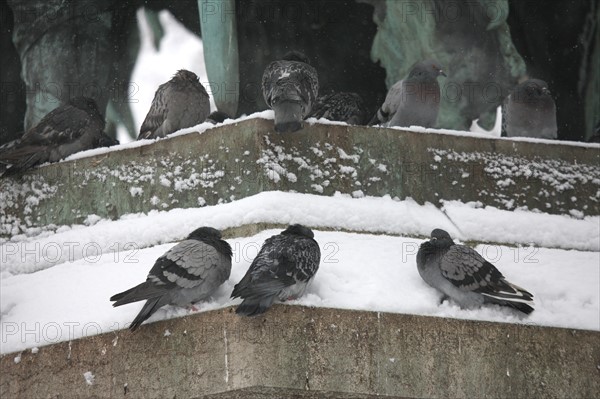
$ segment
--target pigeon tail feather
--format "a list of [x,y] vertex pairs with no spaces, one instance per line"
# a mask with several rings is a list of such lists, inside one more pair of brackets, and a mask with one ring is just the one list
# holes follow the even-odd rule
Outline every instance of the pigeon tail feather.
[[236,309],[236,314],[247,316],[254,316],[262,314],[266,312],[272,305],[274,301],[276,296],[272,294],[272,296],[265,297],[255,300],[245,299]]
[[132,322],[129,329],[133,332],[146,320],[160,308],[168,303],[164,302],[162,297],[158,297],[156,298],[148,299],[141,310],[136,317]]

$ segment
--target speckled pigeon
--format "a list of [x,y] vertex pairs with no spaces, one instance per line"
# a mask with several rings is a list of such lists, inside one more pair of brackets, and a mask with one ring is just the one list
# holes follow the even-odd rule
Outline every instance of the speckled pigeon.
[[404,127],[419,126],[428,128],[435,127],[439,111],[440,99],[440,88],[437,78],[446,75],[437,62],[432,60],[427,60],[415,64],[406,78],[395,83],[390,89],[383,104],[370,121],[369,125],[381,124],[387,126],[400,126]]
[[462,308],[474,308],[489,303],[511,307],[527,314],[533,311],[533,295],[525,290],[507,281],[496,267],[484,259],[479,253],[467,246],[455,244],[447,232],[440,229],[434,229],[431,234],[431,239],[422,244],[417,254],[417,265],[419,273],[425,282],[459,304]]
[[138,140],[160,138],[181,129],[195,126],[205,121],[210,112],[209,95],[195,73],[187,70],[179,70],[169,81],[159,86],[156,92],[150,109],[140,129]]
[[184,240],[173,247],[157,260],[148,275],[146,281],[128,290],[112,296],[110,300],[115,302],[113,306],[119,306],[137,301],[146,300],[145,304],[130,326],[130,330],[134,331],[147,319],[162,306],[169,305],[186,306],[206,299],[214,293],[230,276],[232,251],[230,245],[225,241],[221,239],[221,232],[211,227],[202,227],[195,230]]
[[347,92],[339,92],[325,95],[318,97],[313,107],[310,117],[323,118],[333,121],[345,122],[352,125],[360,125],[365,123],[366,111],[364,103],[361,97],[357,93]]
[[236,313],[248,316],[263,314],[277,299],[281,301],[298,298],[303,295],[308,285],[314,277],[318,269],[320,261],[320,250],[313,233],[310,229],[301,225],[296,224],[290,226],[280,234],[273,236],[266,240],[257,256],[253,261],[244,277],[234,288],[231,298],[242,298],[243,302],[236,308]]
[[35,126],[25,132],[20,139],[0,153],[0,163],[11,165],[5,170],[4,175],[12,175],[29,169],[36,165],[48,162],[56,162],[72,154],[85,150],[101,147],[105,147],[120,144],[117,140],[112,139],[103,132],[105,124],[104,119],[100,113],[94,100],[86,97],[74,97],[66,104],[60,106],[49,113]]
[[546,82],[536,79],[529,79],[515,87],[509,96],[505,99],[502,112],[503,116],[502,129],[502,136],[507,137],[529,137],[549,139],[557,139],[557,129],[556,108],[555,103],[551,95]]
[[275,118],[275,130],[280,133],[297,131],[302,128],[302,122],[310,113],[317,96],[319,86],[317,72],[309,63],[307,57],[302,53],[293,51],[286,54],[283,59],[270,63],[265,70],[262,79],[262,92],[267,105],[274,110]]

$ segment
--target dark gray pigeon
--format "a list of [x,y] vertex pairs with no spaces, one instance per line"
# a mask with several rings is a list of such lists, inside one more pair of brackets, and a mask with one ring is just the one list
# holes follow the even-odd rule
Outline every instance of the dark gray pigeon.
[[365,123],[366,111],[364,103],[362,99],[357,93],[347,92],[339,92],[325,95],[318,97],[309,116],[317,118],[324,118],[333,121],[345,122],[352,125],[361,125]]
[[234,288],[231,298],[242,298],[243,302],[236,308],[236,313],[248,316],[263,314],[273,303],[277,299],[281,301],[298,298],[303,295],[318,269],[320,261],[320,250],[313,233],[310,229],[301,225],[296,224],[290,226],[280,234],[273,236],[266,240],[257,256],[253,261],[244,277]]
[[159,86],[156,92],[150,109],[140,129],[138,140],[164,137],[178,130],[194,126],[204,122],[210,112],[209,95],[195,73],[187,70],[179,70],[169,81]]
[[401,127],[419,126],[429,128],[435,127],[439,111],[440,99],[440,88],[437,78],[446,75],[437,62],[432,60],[427,60],[415,64],[406,78],[395,83],[390,89],[383,104],[370,121],[368,125],[403,126]]
[[419,273],[425,282],[459,304],[462,308],[473,308],[489,303],[511,307],[529,315],[533,310],[533,295],[525,290],[507,281],[494,265],[488,262],[472,248],[462,245],[455,244],[447,232],[440,229],[434,229],[431,234],[431,239],[422,244],[417,254],[417,265]]
[[271,62],[265,70],[262,79],[262,92],[267,105],[274,110],[275,118],[275,130],[279,133],[296,131],[302,129],[302,121],[309,115],[318,94],[318,78],[316,70],[309,64],[306,55],[294,51],[286,54],[282,60]]
[[227,119],[231,119],[231,118],[227,113],[219,111],[213,111],[206,119],[206,121],[211,123],[214,124],[222,123],[223,122]]
[[117,140],[111,138],[103,132],[105,124],[104,119],[100,113],[94,100],[86,97],[74,97],[66,104],[60,106],[49,113],[35,126],[25,132],[20,139],[4,149],[0,154],[0,163],[11,166],[4,171],[4,176],[12,175],[46,162],[56,162],[72,154],[82,151],[100,147],[105,147],[120,144]]
[[502,112],[503,116],[502,129],[502,136],[507,137],[529,137],[549,139],[557,139],[557,131],[556,108],[555,103],[551,95],[546,82],[536,79],[529,79],[515,87],[509,96],[504,101]]
[[119,306],[137,301],[146,300],[144,306],[129,327],[131,331],[135,331],[140,325],[162,306],[169,305],[186,306],[206,299],[214,293],[230,276],[232,251],[230,245],[225,241],[221,239],[221,232],[213,228],[207,227],[201,227],[192,232],[187,238],[173,247],[157,260],[148,275],[146,281],[128,290],[112,296],[110,300],[115,302],[113,306]]

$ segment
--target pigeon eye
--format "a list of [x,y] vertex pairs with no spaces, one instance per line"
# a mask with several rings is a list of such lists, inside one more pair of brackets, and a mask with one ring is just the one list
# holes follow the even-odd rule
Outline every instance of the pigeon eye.
[[432,237],[431,240],[431,241],[435,241],[438,239],[436,237]]

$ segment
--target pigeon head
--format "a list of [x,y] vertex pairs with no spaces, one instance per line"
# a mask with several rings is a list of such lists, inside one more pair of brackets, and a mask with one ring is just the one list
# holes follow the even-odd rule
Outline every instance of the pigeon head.
[[76,97],[70,99],[68,103],[73,106],[79,109],[84,111],[88,114],[97,117],[102,118],[99,110],[95,101],[92,98],[80,96]]
[[551,99],[550,92],[548,86],[546,82],[538,79],[530,79],[516,86],[512,95],[513,97],[513,101],[520,102],[534,102],[546,99]]
[[226,113],[218,110],[213,112],[207,117],[207,121],[208,121],[214,124],[221,123],[225,121],[227,119],[231,119],[231,117]]
[[286,53],[282,58],[282,60],[289,61],[302,62],[310,65],[310,63],[308,57],[303,53],[302,52],[293,50]]
[[177,79],[187,81],[194,83],[198,82],[199,80],[198,76],[193,72],[189,71],[190,70],[181,69],[174,75],[174,79]]
[[444,247],[449,246],[454,244],[454,243],[449,233],[444,230],[440,229],[435,229],[431,232],[431,236],[430,243],[431,243],[436,246]]
[[439,63],[433,60],[425,60],[414,65],[409,74],[408,79],[416,81],[420,81],[435,80],[439,76],[447,76],[444,72]]
[[314,238],[314,234],[311,229],[302,225],[298,224],[293,224],[295,225],[290,225],[287,229],[282,232],[281,234],[288,235],[299,235],[304,236],[310,238]]
[[197,239],[208,238],[221,239],[222,236],[220,231],[211,227],[200,227],[192,232],[188,237],[188,239]]

